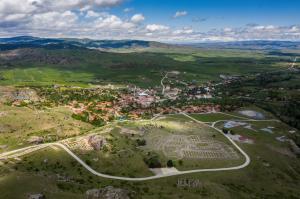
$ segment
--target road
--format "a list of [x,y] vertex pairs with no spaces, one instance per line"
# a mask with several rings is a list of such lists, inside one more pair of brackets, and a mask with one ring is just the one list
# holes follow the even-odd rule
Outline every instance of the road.
[[295,57],[293,62],[289,68],[289,69],[293,69],[295,64],[297,61],[298,57]]
[[165,92],[165,87],[163,83],[164,79],[167,78],[168,74],[168,71],[165,76],[161,79],[162,93],[163,96]]
[[68,148],[64,145],[58,142],[37,145],[11,151],[0,154],[0,159],[9,158],[14,158],[28,154],[38,150],[43,149],[50,146],[55,146],[59,147],[65,151],[86,169],[91,173],[97,176],[105,178],[112,179],[130,181],[144,181],[179,175],[195,173],[206,172],[227,171],[232,170],[236,170],[244,168],[250,164],[250,158],[235,142],[225,135],[223,133],[221,130],[213,126],[211,126],[192,117],[183,112],[179,113],[185,116],[196,122],[214,129],[226,137],[238,150],[245,158],[245,162],[239,166],[209,169],[199,169],[184,171],[178,171],[170,173],[164,174],[159,174],[154,176],[135,178],[116,176],[109,175],[98,172],[93,169],[88,165]]
[[[234,167],[230,167],[233,168],[228,170],[231,170],[241,169],[249,165],[250,163],[250,158],[247,154],[247,153],[242,150],[231,138],[225,135],[222,131],[222,130],[219,129],[213,126],[211,126],[194,118],[190,116],[185,113],[182,112],[180,113],[187,117],[196,122],[201,124],[212,128],[216,130],[217,131],[232,143],[239,151],[245,158],[245,162],[242,165]],[[225,169],[224,167],[223,169]]]

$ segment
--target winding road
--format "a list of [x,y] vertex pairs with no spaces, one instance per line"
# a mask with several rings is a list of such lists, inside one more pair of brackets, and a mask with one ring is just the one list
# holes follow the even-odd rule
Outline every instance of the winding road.
[[165,91],[165,85],[163,83],[164,79],[167,78],[168,74],[168,71],[163,78],[161,80],[162,91],[162,95],[164,95]]
[[290,69],[294,69],[294,67],[297,61],[298,57],[295,57],[293,63],[290,64],[292,65],[288,68]]
[[[42,144],[23,148],[7,152],[0,154],[0,159],[14,158],[28,154],[33,152],[39,150],[43,149],[47,147],[54,146],[61,148],[65,151],[71,156],[87,170],[91,173],[95,175],[100,177],[119,180],[132,181],[143,181],[156,179],[173,176],[187,174],[203,172],[212,172],[221,171],[236,170],[244,168],[250,164],[250,157],[231,139],[225,135],[223,133],[221,130],[213,126],[211,126],[192,117],[183,112],[178,113],[181,114],[196,122],[214,129],[220,133],[228,139],[238,150],[245,158],[245,162],[239,166],[219,168],[203,169],[199,169],[184,171],[176,171],[164,174],[158,174],[153,176],[145,177],[134,178],[118,176],[109,175],[101,173],[96,171],[88,165],[67,147],[61,143],[57,142],[53,143]],[[256,121],[255,119],[250,121]],[[256,120],[259,121],[261,120]]]

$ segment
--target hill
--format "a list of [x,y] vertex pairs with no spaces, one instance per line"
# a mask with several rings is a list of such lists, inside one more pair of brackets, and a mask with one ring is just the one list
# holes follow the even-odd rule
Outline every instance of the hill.
[[218,48],[227,49],[242,49],[247,50],[245,49],[252,50],[279,50],[290,49],[299,50],[300,48],[300,42],[288,41],[282,41],[262,40],[255,40],[251,41],[246,41],[226,42],[219,42],[203,43],[189,44],[185,46],[188,46],[200,48],[215,48],[220,49]]
[[157,42],[144,41],[140,40],[102,40],[80,39],[68,39],[60,38],[62,39],[48,38],[43,38],[27,36],[19,36],[21,37],[4,38],[0,38],[0,50],[10,50],[24,48],[35,48],[58,49],[80,49],[84,48],[91,49],[103,49],[101,50],[110,49],[123,48],[127,49],[134,48],[148,48],[153,46],[160,47],[165,45]]

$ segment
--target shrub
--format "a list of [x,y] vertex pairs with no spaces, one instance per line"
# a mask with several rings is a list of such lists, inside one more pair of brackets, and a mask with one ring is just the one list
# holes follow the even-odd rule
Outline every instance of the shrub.
[[146,144],[146,140],[144,139],[140,139],[142,140],[138,139],[136,140],[139,147],[140,146],[145,146]]
[[161,162],[158,154],[157,154],[153,152],[149,152],[147,156],[147,157],[144,158],[144,162],[148,165],[149,168],[160,168],[161,166]]
[[173,161],[172,160],[168,160],[167,163],[167,167],[173,167],[174,165]]

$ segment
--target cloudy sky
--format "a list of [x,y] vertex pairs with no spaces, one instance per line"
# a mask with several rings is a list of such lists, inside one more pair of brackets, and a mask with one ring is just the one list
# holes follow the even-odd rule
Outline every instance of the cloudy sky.
[[228,41],[262,39],[279,40],[300,40],[300,0],[0,0],[0,37],[5,37],[27,35],[42,37],[68,37],[102,39],[135,39],[152,40],[168,42],[190,42],[213,41]]

